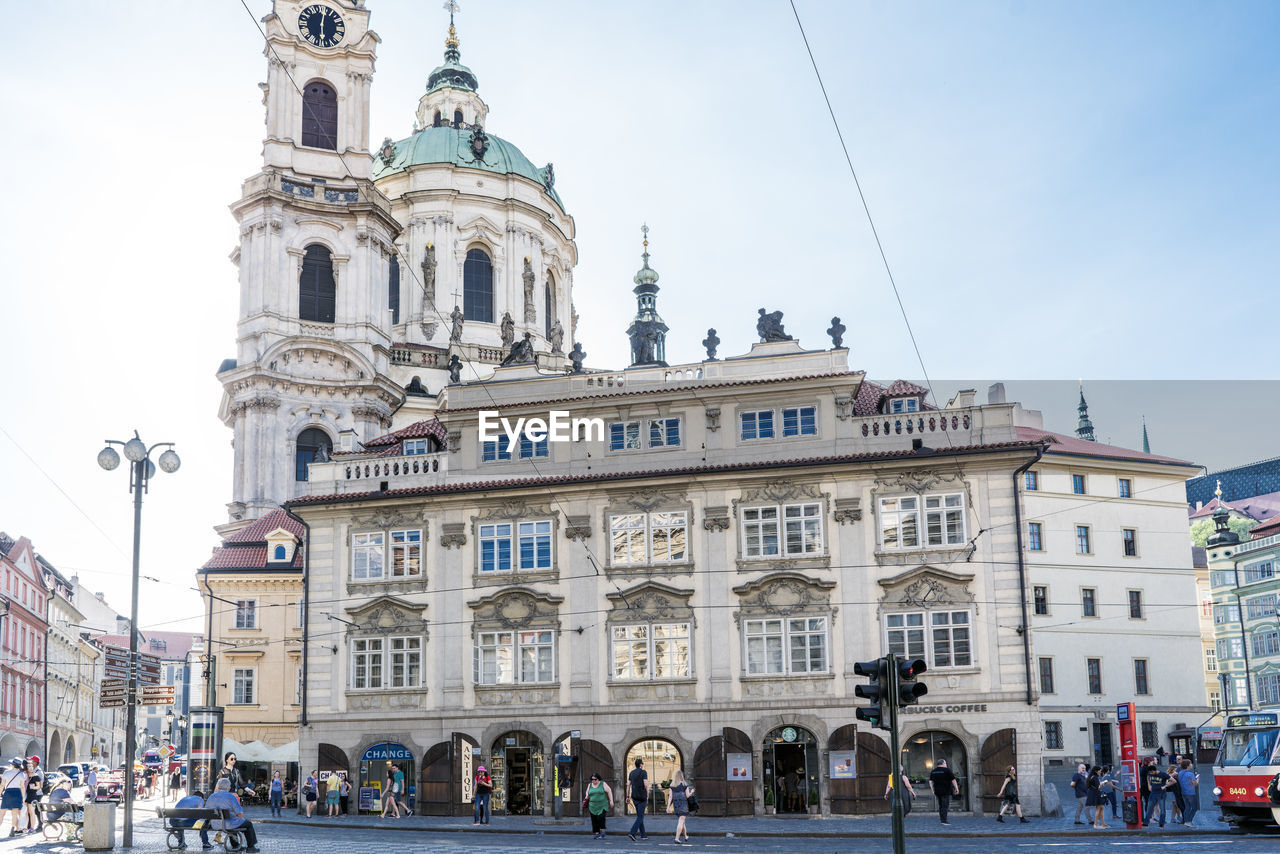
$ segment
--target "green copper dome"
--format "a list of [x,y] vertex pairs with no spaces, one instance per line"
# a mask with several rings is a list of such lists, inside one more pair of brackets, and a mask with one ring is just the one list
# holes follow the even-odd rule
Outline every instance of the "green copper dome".
[[456,128],[449,126],[423,128],[408,138],[392,143],[391,157],[384,157],[385,149],[374,154],[373,178],[378,179],[422,165],[435,164],[448,164],[500,174],[516,174],[542,185],[546,193],[563,209],[564,205],[554,188],[554,169],[550,164],[541,168],[537,167],[513,144],[496,136],[481,131],[483,153],[478,157],[474,145],[474,137],[477,132],[469,128]]

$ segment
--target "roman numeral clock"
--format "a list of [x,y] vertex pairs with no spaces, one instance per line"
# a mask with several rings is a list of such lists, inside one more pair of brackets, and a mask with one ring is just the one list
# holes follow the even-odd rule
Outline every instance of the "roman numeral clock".
[[331,48],[336,46],[342,41],[345,34],[345,23],[337,11],[325,5],[315,4],[303,8],[299,15],[298,23],[300,35],[311,45],[322,48]]

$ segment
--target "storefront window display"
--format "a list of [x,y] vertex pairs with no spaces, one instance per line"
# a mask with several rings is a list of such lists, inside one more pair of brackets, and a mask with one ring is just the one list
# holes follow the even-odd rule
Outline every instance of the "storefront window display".
[[492,811],[513,815],[541,815],[543,811],[544,754],[542,745],[536,736],[524,731],[511,731],[494,740],[490,754],[490,770],[493,780]]
[[807,730],[797,726],[782,726],[767,735],[762,746],[763,774],[762,786],[766,792],[773,791],[777,814],[809,812],[809,806],[820,802],[820,758],[816,738]]
[[951,810],[961,811],[969,809],[969,799],[967,759],[963,745],[955,736],[943,731],[922,731],[910,737],[903,748],[903,762],[905,773],[912,783],[919,798],[926,799],[924,803],[933,804],[934,797],[928,782],[929,776],[940,760],[945,760],[959,783],[960,792],[952,798]]
[[[636,759],[642,759],[648,776],[649,792],[649,801],[646,808],[648,813],[661,814],[665,809],[667,793],[675,772],[683,768],[681,753],[673,743],[662,739],[650,739],[637,742],[627,751],[622,777],[618,784],[625,787],[625,780],[634,768]],[[615,793],[615,799],[620,800],[628,797],[628,790],[624,788],[622,795]],[[626,814],[633,814],[634,810],[628,802],[626,806]]]

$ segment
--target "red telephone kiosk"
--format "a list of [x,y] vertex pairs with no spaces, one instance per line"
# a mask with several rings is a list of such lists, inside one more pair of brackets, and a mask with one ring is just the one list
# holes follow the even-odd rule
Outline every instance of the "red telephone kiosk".
[[1135,704],[1130,702],[1117,705],[1117,719],[1121,749],[1121,765],[1123,814],[1127,829],[1137,829],[1142,827],[1142,804],[1139,791],[1139,772],[1136,731],[1137,727]]

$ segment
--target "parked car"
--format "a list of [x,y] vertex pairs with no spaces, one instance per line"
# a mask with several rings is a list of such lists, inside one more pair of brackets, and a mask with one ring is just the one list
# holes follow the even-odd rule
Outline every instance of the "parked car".
[[83,776],[80,764],[65,764],[58,766],[57,771],[71,778],[74,786],[78,786]]

